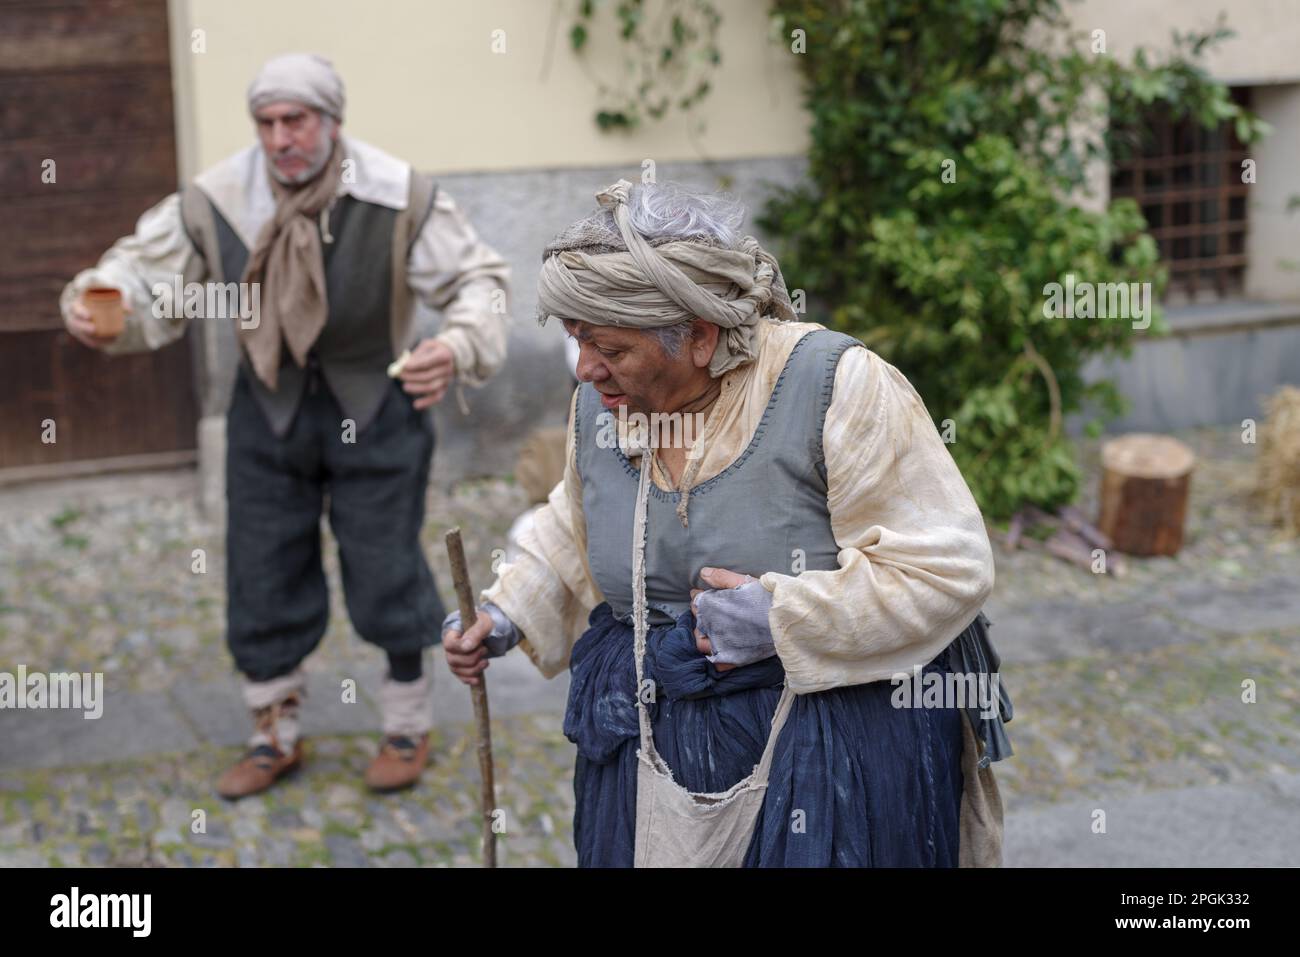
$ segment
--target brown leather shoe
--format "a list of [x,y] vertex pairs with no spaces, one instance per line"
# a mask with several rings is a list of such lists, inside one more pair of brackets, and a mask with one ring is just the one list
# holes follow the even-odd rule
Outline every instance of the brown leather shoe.
[[254,747],[238,762],[218,779],[216,786],[217,793],[224,798],[236,799],[266,790],[280,777],[299,766],[304,758],[301,740],[297,739],[290,753],[285,752],[278,736],[282,717],[296,720],[301,698],[296,692],[271,705],[254,711],[253,715],[257,730],[269,738],[269,742]]
[[297,768],[301,764],[303,757],[302,740],[295,742],[292,752],[287,754],[270,745],[261,745],[251,750],[238,762],[221,775],[216,784],[217,793],[222,797],[233,800],[264,791],[282,776]]
[[382,792],[398,790],[415,784],[427,763],[428,751],[428,737],[426,733],[416,737],[397,735],[386,736],[382,743],[378,754],[366,770],[364,778],[366,785],[373,790]]

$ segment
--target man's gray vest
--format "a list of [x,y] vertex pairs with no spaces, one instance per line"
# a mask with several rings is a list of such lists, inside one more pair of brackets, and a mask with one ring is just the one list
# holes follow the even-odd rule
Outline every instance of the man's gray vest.
[[[796,576],[802,570],[835,570],[839,568],[827,500],[827,476],[822,446],[823,422],[832,398],[837,363],[846,350],[861,343],[845,334],[816,329],[800,339],[789,356],[750,443],[731,465],[690,492],[687,527],[683,527],[675,511],[681,493],[662,491],[651,483],[647,506],[645,566],[647,604],[651,626],[670,623],[689,608],[690,588],[704,587],[698,572],[709,565],[759,577],[768,570]],[[633,587],[632,538],[639,469],[609,438],[614,427],[590,382],[581,386],[576,411],[576,463],[582,482],[583,508],[587,523],[589,568],[616,617],[631,621]]]
[[[410,300],[407,282],[407,264],[411,248],[432,211],[437,185],[429,178],[412,170],[407,207],[401,211],[341,195],[330,212],[328,226],[332,242],[321,242],[328,299],[328,319],[312,350],[326,381],[346,416],[354,420],[359,432],[374,418],[392,385],[386,370],[396,355],[410,345]],[[182,191],[182,218],[192,243],[204,255],[211,282],[238,282],[242,277],[250,251],[208,197],[193,184]],[[297,366],[288,348],[283,346],[276,390],[271,390],[256,376],[242,348],[239,363],[274,433],[282,439],[290,429],[309,375]]]

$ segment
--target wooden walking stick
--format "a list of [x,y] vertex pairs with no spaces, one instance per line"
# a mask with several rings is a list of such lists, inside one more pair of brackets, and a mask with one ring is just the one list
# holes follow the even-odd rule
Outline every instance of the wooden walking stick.
[[[476,723],[477,748],[482,782],[481,792],[482,814],[482,858],[484,867],[492,868],[496,867],[496,852],[495,833],[492,826],[495,807],[494,776],[489,711],[485,673],[479,673],[479,684],[470,686]],[[451,571],[461,613],[462,633],[470,628],[477,619],[477,612],[470,581],[459,526],[446,533],[445,539],[450,561]]]

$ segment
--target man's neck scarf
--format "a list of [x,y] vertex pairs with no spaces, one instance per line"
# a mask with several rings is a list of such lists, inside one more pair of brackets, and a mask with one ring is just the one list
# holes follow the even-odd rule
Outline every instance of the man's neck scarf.
[[610,209],[628,251],[591,254],[574,249],[554,253],[544,261],[539,280],[539,305],[543,315],[596,324],[645,329],[669,326],[698,318],[717,324],[722,331],[708,369],[714,378],[756,357],[758,321],[766,314],[792,321],[796,318],[777,261],[751,236],[746,236],[736,251],[685,240],[652,246],[632,226],[627,205],[631,182],[621,180],[595,195],[601,206]]
[[247,328],[241,323],[240,338],[259,379],[270,389],[276,389],[283,341],[299,367],[305,366],[308,354],[327,321],[328,303],[318,218],[334,199],[340,179],[343,153],[340,141],[335,139],[329,158],[315,178],[296,188],[284,185],[271,176],[271,186],[277,201],[275,214],[265,225],[248,260],[242,282],[260,284],[260,310],[257,324]]

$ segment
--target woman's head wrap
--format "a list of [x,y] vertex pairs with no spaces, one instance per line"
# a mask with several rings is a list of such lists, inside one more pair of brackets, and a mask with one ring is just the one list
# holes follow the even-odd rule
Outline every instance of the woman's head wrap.
[[320,55],[307,53],[292,53],[275,57],[267,61],[249,86],[247,95],[250,114],[270,103],[285,101],[301,102],[333,117],[341,123],[343,119],[345,97],[343,83],[330,60]]
[[[777,261],[751,236],[746,236],[735,250],[704,239],[687,238],[651,243],[633,227],[627,204],[632,183],[622,179],[595,195],[602,208],[610,210],[625,250],[593,252],[551,244],[544,259],[538,289],[540,322],[550,317],[639,329],[667,327],[697,318],[716,324],[723,330],[709,366],[710,376],[717,377],[755,357],[757,349],[757,323],[768,314],[785,321],[796,319]],[[612,246],[607,240],[590,242],[585,248]]]

